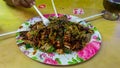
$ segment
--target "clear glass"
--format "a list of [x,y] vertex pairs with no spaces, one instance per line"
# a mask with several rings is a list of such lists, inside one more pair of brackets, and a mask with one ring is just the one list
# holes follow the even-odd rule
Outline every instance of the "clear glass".
[[119,14],[118,14],[120,11],[120,0],[103,0],[103,5],[105,9],[103,12],[105,13],[103,16],[105,19],[115,21],[113,20],[118,20],[119,18]]

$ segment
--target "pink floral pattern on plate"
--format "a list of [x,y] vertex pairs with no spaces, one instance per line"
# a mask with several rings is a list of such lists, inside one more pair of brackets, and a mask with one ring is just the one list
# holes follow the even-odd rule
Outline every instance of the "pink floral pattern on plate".
[[51,53],[42,53],[41,55],[40,53],[40,58],[44,59],[43,63],[49,64],[56,65],[58,64],[56,60],[53,60],[53,56],[55,56],[55,54]]
[[100,45],[101,43],[97,41],[93,41],[89,43],[88,43],[84,49],[79,51],[78,52],[78,56],[84,59],[85,60],[87,60],[94,56],[99,50],[100,49]]

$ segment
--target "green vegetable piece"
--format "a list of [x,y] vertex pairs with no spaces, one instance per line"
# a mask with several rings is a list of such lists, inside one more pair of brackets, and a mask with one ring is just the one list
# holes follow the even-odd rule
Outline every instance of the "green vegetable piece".
[[97,28],[95,27],[92,29],[95,31],[97,31]]
[[87,27],[91,25],[91,23],[89,22],[87,22]]
[[54,51],[56,49],[52,46],[46,51],[50,53]]
[[69,22],[70,25],[75,24],[73,22]]
[[68,49],[64,49],[64,51],[66,54],[70,54],[72,51]]
[[72,58],[72,60],[74,63],[78,63],[78,61],[76,59]]
[[29,25],[29,23],[27,22],[25,22],[25,25]]
[[40,62],[42,62],[35,56],[33,56],[32,59],[37,61]]
[[21,34],[18,32],[17,31],[16,36],[19,36]]
[[61,64],[61,62],[59,58],[54,59],[60,64]]
[[98,36],[97,40],[101,40],[100,36],[99,38]]
[[80,59],[77,55],[76,59],[81,62],[85,61],[81,58]]
[[69,61],[68,64],[76,64],[73,62]]
[[34,47],[35,50],[40,49],[38,47]]
[[68,64],[75,64],[79,62],[75,59],[73,58],[72,58],[72,61],[69,61]]
[[27,44],[25,45],[26,49],[32,48],[33,47],[29,44]]
[[25,41],[21,40],[17,40],[17,43],[23,43]]
[[37,60],[38,58],[35,56],[32,57],[33,60]]

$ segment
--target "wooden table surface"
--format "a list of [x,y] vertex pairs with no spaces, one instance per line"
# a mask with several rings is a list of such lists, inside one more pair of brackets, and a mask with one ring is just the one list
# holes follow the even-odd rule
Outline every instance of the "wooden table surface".
[[[90,60],[81,64],[79,64],[71,66],[51,66],[39,63],[27,57],[21,52],[16,44],[16,41],[15,34],[2,37],[0,37],[0,68],[120,68],[120,21],[112,21],[106,20],[101,17],[97,17],[97,18],[90,20],[91,24],[98,28],[102,36],[102,43],[101,48],[97,55]],[[34,9],[32,8],[28,9],[24,8],[14,8],[7,5],[5,3],[3,0],[0,0],[0,34],[17,30],[20,25],[25,21],[33,17],[38,15]],[[102,5],[102,0],[55,0],[55,3],[58,13],[64,14],[68,14],[77,16],[82,18],[95,14],[99,13],[104,9]],[[36,5],[38,6],[42,4],[44,4],[47,6],[44,8],[40,9],[43,14],[47,14],[54,13],[50,0],[36,0]],[[81,8],[83,9],[85,13],[83,14],[78,14],[80,15],[73,14],[73,9],[75,9],[76,8]]]

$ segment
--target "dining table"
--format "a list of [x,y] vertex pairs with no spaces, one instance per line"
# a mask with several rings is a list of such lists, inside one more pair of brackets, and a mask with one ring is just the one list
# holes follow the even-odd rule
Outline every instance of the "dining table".
[[[20,50],[17,44],[16,43],[16,34],[12,34],[0,37],[0,68],[120,68],[120,19],[116,20],[117,21],[112,21],[104,19],[102,16],[98,16],[87,20],[89,23],[97,28],[101,35],[102,41],[101,46],[99,51],[95,56],[88,60],[82,63],[80,63],[73,65],[57,65],[59,66],[53,65],[49,65],[38,62],[35,61],[25,56]],[[18,29],[21,25],[21,24],[30,19],[34,17],[39,16],[37,12],[35,11],[33,7],[29,8],[19,7],[21,6],[16,7],[10,6],[7,5],[4,0],[0,0],[0,34],[1,34],[18,30]],[[76,17],[82,18],[89,17],[89,16],[101,13],[104,9],[103,4],[103,0],[54,0],[57,12],[60,14],[64,14],[78,16]],[[54,11],[52,5],[51,0],[36,0],[36,5],[43,15],[44,14],[54,14]]]

